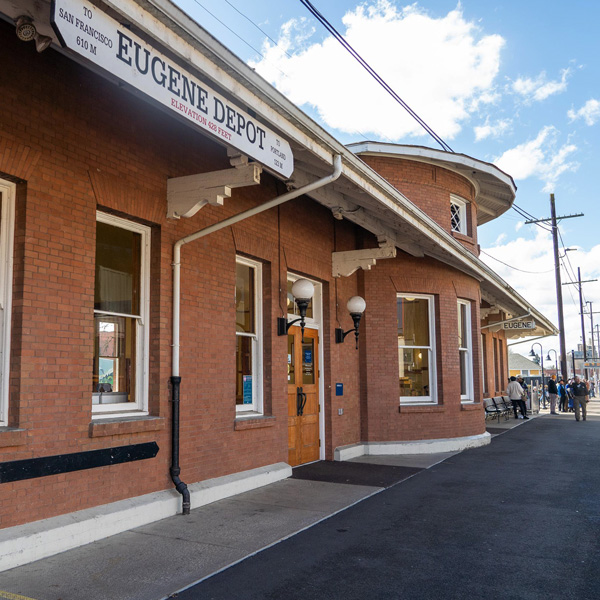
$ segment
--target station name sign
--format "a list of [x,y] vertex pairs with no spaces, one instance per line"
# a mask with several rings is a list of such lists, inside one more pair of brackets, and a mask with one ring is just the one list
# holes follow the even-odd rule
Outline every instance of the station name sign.
[[515,321],[507,322],[503,323],[503,330],[532,330],[536,328],[535,320],[521,320],[519,321]]
[[186,119],[196,126],[232,146],[283,176],[288,177],[293,173],[293,156],[289,143],[195,77],[96,7],[76,0],[53,0],[51,22],[61,44],[92,62]]

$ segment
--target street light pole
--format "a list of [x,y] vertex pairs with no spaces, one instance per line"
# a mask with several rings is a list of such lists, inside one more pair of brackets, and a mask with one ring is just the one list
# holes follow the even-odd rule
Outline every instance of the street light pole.
[[534,342],[531,347],[530,356],[537,356],[533,348],[534,346],[538,345],[540,348],[540,355],[539,355],[541,363],[542,377],[542,387],[541,385],[542,393],[543,407],[546,408],[545,384],[544,365],[543,348],[540,342]]
[[592,353],[592,360],[595,359],[596,352],[594,338],[594,331],[593,308],[593,302],[591,301],[585,301],[587,302],[585,303],[589,305],[589,311],[591,322],[591,331]]

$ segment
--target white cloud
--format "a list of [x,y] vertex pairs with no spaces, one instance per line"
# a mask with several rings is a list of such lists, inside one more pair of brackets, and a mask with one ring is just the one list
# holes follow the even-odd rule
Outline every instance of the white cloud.
[[541,72],[536,78],[519,78],[512,83],[512,90],[523,97],[526,102],[541,101],[552,95],[566,91],[567,87],[567,79],[571,72],[570,68],[562,69],[560,80],[548,81],[545,72]]
[[568,143],[558,147],[558,130],[552,126],[546,126],[540,131],[535,139],[521,144],[507,151],[494,161],[497,166],[517,180],[524,179],[534,176],[544,182],[543,192],[553,192],[559,178],[563,173],[576,170],[579,165],[575,162],[568,162],[568,157],[578,149],[574,144]]
[[499,120],[494,123],[490,123],[488,117],[484,125],[474,127],[475,137],[475,142],[491,137],[499,137],[510,129],[512,122],[510,119],[505,119]]
[[[525,233],[523,237],[508,241],[496,242],[493,247],[484,249],[480,258],[486,263],[539,311],[558,327],[557,306],[552,237],[550,233],[538,227]],[[577,285],[566,285],[562,287],[567,353],[572,349],[576,349],[581,337],[581,322],[579,314],[579,299]],[[581,248],[568,254],[574,269],[561,269],[562,283],[577,279],[577,266],[581,268],[582,279],[600,278],[600,244],[586,251]],[[600,286],[593,284],[583,285],[585,300],[593,301],[593,311],[600,310]],[[550,347],[559,353],[559,342],[557,336],[540,340],[543,346],[545,355]],[[513,348],[517,353],[527,354],[531,344],[524,343]],[[586,337],[590,338],[590,319],[586,316],[584,322]],[[522,270],[510,268],[497,260]],[[594,323],[600,323],[596,318]]]
[[577,111],[570,109],[567,114],[571,122],[572,122],[579,118],[583,118],[587,125],[591,126],[600,120],[600,101],[594,99],[590,99]]
[[[483,35],[475,22],[465,20],[460,6],[439,18],[432,17],[415,3],[400,9],[386,0],[372,0],[348,12],[343,19],[345,30],[339,31],[363,58],[417,114],[441,136],[448,140],[459,133],[463,124],[480,105],[494,102],[498,99],[494,87],[504,40],[500,35]],[[328,37],[320,43],[311,41],[313,34],[305,19],[290,21],[282,28],[278,46],[265,42],[263,49],[264,59],[250,65],[296,104],[313,106],[327,126],[349,133],[368,132],[381,139],[398,140],[405,136],[425,136],[424,131],[367,73],[334,38]]]

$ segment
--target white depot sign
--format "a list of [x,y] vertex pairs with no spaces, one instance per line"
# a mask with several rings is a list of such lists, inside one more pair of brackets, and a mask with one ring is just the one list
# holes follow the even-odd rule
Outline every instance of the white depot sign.
[[503,330],[532,330],[536,328],[535,320],[531,319],[529,320],[523,320],[507,322],[503,323]]
[[76,0],[53,0],[51,22],[61,44],[79,54],[185,118],[196,126],[208,132],[287,178],[293,173],[293,156],[289,143],[195,77],[96,7]]

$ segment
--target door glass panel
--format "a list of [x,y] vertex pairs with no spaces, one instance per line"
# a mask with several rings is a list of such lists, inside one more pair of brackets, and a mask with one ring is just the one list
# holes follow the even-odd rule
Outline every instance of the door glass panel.
[[295,346],[294,341],[294,335],[288,335],[288,351],[287,355],[288,377],[288,384],[295,385],[295,371],[294,350]]
[[314,351],[314,339],[307,339],[302,344],[302,384],[315,384]]

